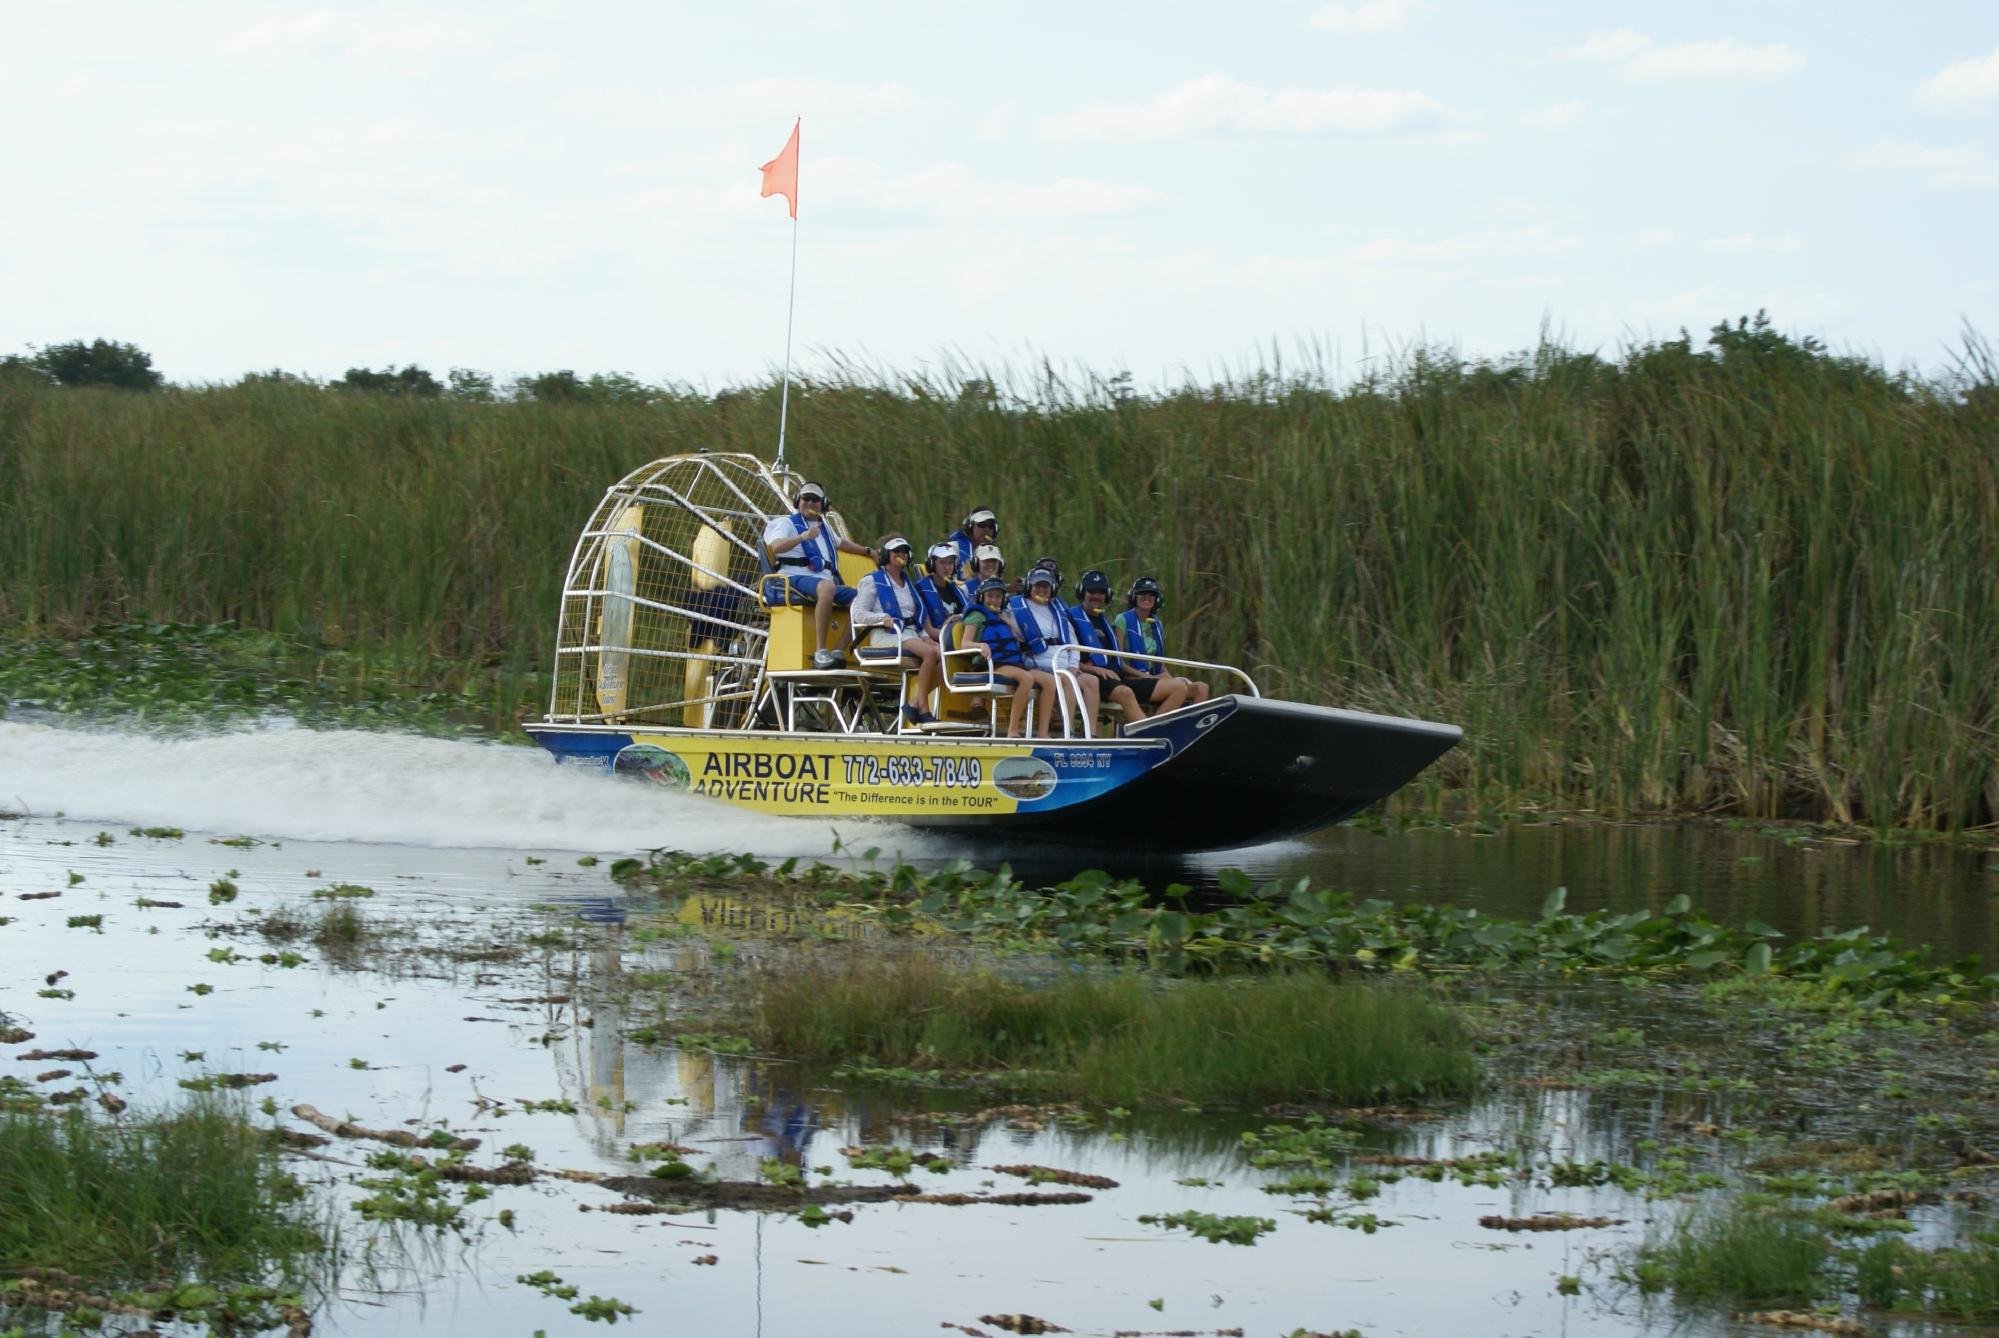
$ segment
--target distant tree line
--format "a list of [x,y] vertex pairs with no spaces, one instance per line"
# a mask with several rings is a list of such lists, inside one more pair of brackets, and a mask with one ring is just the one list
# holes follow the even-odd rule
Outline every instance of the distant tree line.
[[[1467,359],[1447,348],[1417,347],[1388,373],[1370,371],[1344,393],[1419,396],[1459,392],[1475,398],[1507,398],[1537,383],[1556,382],[1581,391],[1606,388],[1623,375],[1638,373],[1673,379],[1713,369],[1763,372],[1812,363],[1850,384],[1871,384],[1909,397],[1925,383],[1908,372],[1892,372],[1868,358],[1834,353],[1816,338],[1785,335],[1762,312],[1713,325],[1701,345],[1688,333],[1631,349],[1619,361],[1543,343],[1535,350],[1497,358]],[[503,384],[477,369],[449,368],[443,380],[421,365],[349,368],[338,378],[324,380],[275,368],[243,375],[238,386],[289,385],[341,393],[471,402],[522,402],[638,405],[666,401],[711,401],[718,405],[758,397],[761,386],[729,388],[710,394],[687,385],[652,384],[625,373],[580,374],[569,368],[515,378]],[[97,338],[33,347],[28,355],[0,355],[0,384],[15,377],[60,387],[104,387],[145,393],[167,385],[148,353],[132,344]],[[1205,388],[1189,385],[1148,395],[1139,391],[1129,370],[1090,379],[1090,400],[1120,408],[1194,398],[1274,401],[1302,392],[1334,390],[1307,377],[1289,379],[1265,369],[1243,381]],[[1967,328],[1964,350],[1934,387],[1973,408],[1990,408],[1999,393],[1999,360],[1988,341]],[[1071,385],[1053,399],[1003,388],[987,375],[958,382],[954,399],[965,407],[1030,409],[1075,394]],[[938,386],[907,379],[898,388],[876,383],[868,392],[932,399]],[[829,384],[796,377],[796,394],[810,394],[816,383],[851,388],[862,382],[836,375]],[[1053,387],[1055,370],[1044,363],[1043,371]]]
[[[325,381],[275,368],[244,375],[238,385],[289,385],[343,392],[482,402],[511,399],[546,402],[647,403],[676,393],[624,373],[594,374],[585,379],[570,368],[520,377],[502,386],[486,373],[466,368],[451,368],[443,381],[419,365],[374,369],[351,366],[341,377]],[[99,339],[31,347],[27,355],[0,355],[0,380],[19,378],[68,388],[97,387],[143,392],[161,389],[167,384],[148,353],[131,343]]]

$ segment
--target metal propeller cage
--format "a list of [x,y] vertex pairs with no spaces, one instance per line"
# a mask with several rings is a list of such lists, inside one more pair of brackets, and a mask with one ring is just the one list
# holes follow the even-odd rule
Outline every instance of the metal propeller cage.
[[[760,579],[771,569],[761,541],[769,519],[792,512],[791,491],[803,480],[750,454],[697,454],[668,457],[645,465],[608,488],[577,542],[564,580],[548,721],[568,723],[636,723],[726,728],[745,723],[762,675],[770,621],[759,594]],[[841,535],[838,519],[828,516],[829,530]]]

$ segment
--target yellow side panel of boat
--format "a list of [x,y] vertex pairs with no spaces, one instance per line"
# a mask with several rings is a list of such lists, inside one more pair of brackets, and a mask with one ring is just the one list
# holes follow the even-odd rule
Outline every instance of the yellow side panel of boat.
[[808,744],[798,736],[763,738],[650,734],[636,730],[615,763],[618,771],[764,813],[788,816],[877,816],[886,818],[978,814],[1001,815],[1034,810],[1054,802],[1066,781],[1089,793],[1142,772],[1155,755],[1125,750],[1108,757],[1051,756],[1028,741],[1018,745],[958,744],[934,739],[905,743],[832,736]]
[[634,607],[628,598],[636,593],[644,506],[630,502],[611,521],[597,575],[598,588],[607,592],[599,605],[598,640],[603,649],[598,660],[596,694],[600,709],[607,718],[615,718],[624,711],[629,683],[629,667]]

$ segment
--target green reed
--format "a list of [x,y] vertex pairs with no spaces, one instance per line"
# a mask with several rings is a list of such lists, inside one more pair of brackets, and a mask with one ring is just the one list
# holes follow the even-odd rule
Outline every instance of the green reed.
[[1033,985],[988,970],[952,967],[930,956],[868,953],[834,964],[792,968],[763,977],[756,992],[752,1019],[759,1041],[790,1058],[944,1070],[1012,1070],[1020,1085],[1049,1094],[1128,1102],[1174,1099],[1239,1106],[1298,1099],[1360,1104],[1466,1091],[1477,1074],[1468,1031],[1450,1010],[1418,989],[1376,983],[1343,984],[1314,973],[1160,984],[1133,976],[1069,976]]
[[[1484,806],[1540,802],[1612,812],[1717,811],[1949,829],[1993,820],[1999,801],[1993,666],[1999,654],[1999,392],[1975,338],[1960,385],[1930,385],[1797,343],[1760,326],[1638,347],[1612,361],[1550,345],[1484,366],[1418,349],[1355,383],[1277,368],[1152,396],[1082,374],[945,368],[914,378],[855,366],[792,389],[792,463],[828,483],[852,532],[941,535],[973,504],[997,507],[1016,567],[1046,551],[1124,582],[1145,571],[1164,580],[1176,651],[1245,664],[1275,694],[1462,723],[1469,737],[1426,782]],[[226,621],[397,658],[441,656],[514,685],[523,705],[552,640],[559,581],[577,530],[606,484],[653,457],[700,448],[770,453],[777,388],[663,393],[651,403],[477,403],[344,394],[282,384],[135,395],[0,384],[0,629],[71,632],[109,620]]]
[[315,1277],[334,1242],[328,1225],[281,1166],[275,1143],[231,1103],[203,1098],[174,1111],[114,1121],[81,1112],[0,1111],[0,1271],[10,1275],[32,1267],[56,1268],[95,1283],[159,1284],[192,1280],[221,1285],[282,1279],[295,1283]]

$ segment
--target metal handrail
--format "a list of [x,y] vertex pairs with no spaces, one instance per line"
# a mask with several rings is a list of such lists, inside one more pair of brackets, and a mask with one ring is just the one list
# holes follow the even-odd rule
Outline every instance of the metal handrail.
[[1243,681],[1252,697],[1261,697],[1261,692],[1249,674],[1240,668],[1232,665],[1183,659],[1161,654],[1131,652],[1073,645],[1080,655],[1103,655],[1118,659],[1157,663],[1234,675]]

